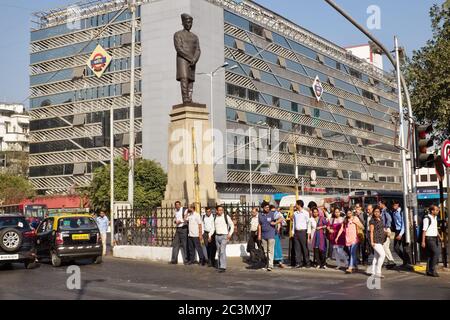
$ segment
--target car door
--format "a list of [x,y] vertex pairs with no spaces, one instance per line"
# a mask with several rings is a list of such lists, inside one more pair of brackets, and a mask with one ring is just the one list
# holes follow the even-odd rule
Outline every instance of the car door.
[[54,237],[53,232],[53,226],[54,218],[47,218],[40,224],[37,230],[37,252],[38,256],[48,256],[51,247],[52,241]]

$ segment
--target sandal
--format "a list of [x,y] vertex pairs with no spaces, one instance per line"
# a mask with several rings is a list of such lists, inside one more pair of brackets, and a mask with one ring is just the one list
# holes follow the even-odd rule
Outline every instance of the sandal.
[[345,273],[350,274],[354,271],[350,268],[349,268],[345,270]]

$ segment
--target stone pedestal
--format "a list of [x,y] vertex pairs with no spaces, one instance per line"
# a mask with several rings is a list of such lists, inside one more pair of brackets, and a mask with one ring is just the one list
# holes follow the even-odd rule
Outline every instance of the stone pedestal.
[[207,205],[215,205],[217,197],[216,186],[214,182],[213,165],[213,148],[211,138],[211,130],[206,105],[192,103],[188,105],[174,105],[170,114],[168,157],[168,181],[165,193],[165,197],[162,203],[163,206],[172,206],[176,200],[181,201],[182,205],[195,202],[194,187],[194,165],[192,132],[194,127],[195,132],[196,152],[196,163],[198,163],[198,167],[200,187],[200,201],[202,206]]

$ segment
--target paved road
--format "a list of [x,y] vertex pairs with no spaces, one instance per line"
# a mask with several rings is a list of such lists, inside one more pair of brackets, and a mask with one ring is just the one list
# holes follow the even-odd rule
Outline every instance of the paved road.
[[191,266],[173,265],[162,263],[125,260],[107,257],[102,265],[79,264],[81,272],[81,290],[69,290],[65,284],[69,275],[66,273],[67,265],[56,269],[46,263],[33,270],[26,270],[20,265],[14,265],[12,269],[0,270],[0,300],[9,299],[162,299],[318,299],[450,299],[450,273],[442,273],[440,278],[429,278],[420,274],[403,271],[385,271],[386,278],[381,280],[381,290],[367,288],[367,275],[360,274],[347,275],[337,270],[293,269],[275,269],[272,273],[262,270],[248,270],[238,258],[230,259],[230,265],[226,273],[220,274],[214,269],[195,265]]

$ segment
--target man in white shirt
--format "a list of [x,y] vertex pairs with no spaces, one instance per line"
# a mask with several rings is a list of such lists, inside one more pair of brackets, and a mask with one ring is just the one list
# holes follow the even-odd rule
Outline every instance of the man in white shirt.
[[188,234],[187,217],[187,212],[181,206],[181,202],[176,200],[175,205],[175,215],[174,222],[176,225],[176,229],[175,234],[172,245],[173,246],[171,264],[177,264],[178,260],[178,256],[180,248],[181,247],[182,256],[185,264],[187,264],[188,260],[187,253],[187,238]]
[[309,212],[303,208],[304,204],[303,200],[298,200],[296,206],[296,210],[293,216],[292,231],[296,261],[296,267],[299,268],[305,267],[309,268],[311,265],[309,257],[309,252],[307,244],[308,240],[308,232],[310,221]]
[[224,208],[221,206],[216,206],[216,215],[214,221],[213,228],[211,231],[209,239],[210,243],[212,240],[212,235],[215,235],[216,245],[218,251],[219,261],[218,268],[220,272],[226,272],[226,258],[226,247],[229,240],[230,240],[234,230],[234,224],[232,220],[228,215],[224,213]]
[[214,216],[212,212],[211,208],[207,207],[206,210],[205,214],[202,218],[203,222],[203,231],[204,229],[203,237],[204,243],[206,247],[207,259],[208,263],[208,267],[214,267],[216,264],[215,259],[216,251],[215,236],[211,235],[212,240],[209,243],[209,239],[212,229],[213,231],[214,225]]
[[423,223],[421,245],[426,251],[427,259],[427,264],[426,273],[428,276],[437,277],[439,276],[436,270],[436,266],[439,260],[439,240],[443,241],[438,231],[438,225],[437,216],[440,212],[439,207],[435,205],[431,205],[429,209],[430,213],[423,217]]
[[205,265],[206,263],[201,244],[203,240],[202,220],[200,215],[195,209],[195,204],[191,204],[189,207],[187,221],[188,219],[188,228],[189,234],[188,238],[189,250],[189,260],[188,264],[195,264],[195,251],[197,251],[199,258],[199,263]]

